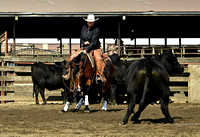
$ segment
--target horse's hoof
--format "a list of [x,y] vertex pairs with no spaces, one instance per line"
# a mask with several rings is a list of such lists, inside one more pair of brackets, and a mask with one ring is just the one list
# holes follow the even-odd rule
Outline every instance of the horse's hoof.
[[39,102],[36,102],[36,105],[39,105]]
[[80,109],[76,109],[76,107],[73,111],[74,112],[76,112]]
[[68,111],[62,110],[60,110],[59,113],[66,113]]
[[90,111],[87,107],[85,110],[84,108],[84,112],[89,113],[90,113]]
[[107,109],[106,108],[102,108],[102,111],[107,111]]

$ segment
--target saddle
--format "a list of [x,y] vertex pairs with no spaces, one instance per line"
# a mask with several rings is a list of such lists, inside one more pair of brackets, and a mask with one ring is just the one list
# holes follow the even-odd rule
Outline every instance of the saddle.
[[[110,65],[112,62],[108,55],[105,53],[102,54],[103,61],[105,64],[106,65]],[[89,53],[87,53],[87,55],[92,65],[92,68],[94,68],[95,64],[94,57]]]
[[[102,60],[105,65],[106,67],[106,65],[110,65],[112,62],[110,58],[109,58],[107,54],[104,53],[100,56],[102,56]],[[87,55],[92,66],[92,68],[94,68],[96,64],[95,65],[95,60],[92,54],[91,53],[87,53]],[[98,80],[97,75],[96,77],[95,75],[96,83],[99,83],[97,82]],[[103,80],[102,76],[100,75],[99,75],[102,80]],[[91,80],[94,81],[94,80],[95,79]]]
[[92,66],[93,69],[95,65],[94,57],[89,53],[85,54],[87,55],[89,59]]

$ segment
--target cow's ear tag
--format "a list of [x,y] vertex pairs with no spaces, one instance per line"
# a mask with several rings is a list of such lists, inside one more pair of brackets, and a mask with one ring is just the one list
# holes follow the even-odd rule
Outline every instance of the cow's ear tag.
[[160,56],[160,53],[157,54]]

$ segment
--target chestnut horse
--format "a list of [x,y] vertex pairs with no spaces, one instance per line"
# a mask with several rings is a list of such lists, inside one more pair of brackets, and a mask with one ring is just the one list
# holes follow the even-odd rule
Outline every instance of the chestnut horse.
[[[83,91],[83,95],[85,98],[86,99],[81,98],[79,102],[77,104],[75,108],[75,111],[79,110],[83,102],[84,101],[85,101],[85,105],[84,112],[90,112],[89,108],[88,107],[89,105],[88,96],[91,85],[95,82],[96,82],[96,68],[95,64],[94,59],[90,54],[85,54],[82,52],[81,52],[71,61],[70,61],[66,67],[66,69],[71,70],[67,73],[70,73],[70,89],[75,93],[82,91]],[[112,62],[107,55],[104,54],[104,60],[105,64],[104,73],[106,79],[106,83],[102,84],[102,91],[103,105],[102,110],[107,110],[107,106],[108,94],[110,90],[110,85],[112,77],[114,71],[114,67]],[[66,103],[65,107],[69,108],[69,103],[70,102]]]

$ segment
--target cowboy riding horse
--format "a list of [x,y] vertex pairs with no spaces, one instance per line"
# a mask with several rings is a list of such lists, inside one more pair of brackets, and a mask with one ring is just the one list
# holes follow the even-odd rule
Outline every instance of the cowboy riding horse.
[[[88,95],[89,95],[90,88],[93,83],[98,81],[96,81],[96,67],[94,59],[91,54],[88,53],[86,54],[82,52],[80,52],[74,59],[67,64],[66,69],[71,70],[67,73],[70,73],[70,90],[76,94],[81,92],[82,91],[83,91],[83,95],[85,99],[81,98],[77,104],[75,108],[75,111],[79,110],[84,101],[85,106],[84,111],[85,112],[90,112],[89,107]],[[106,111],[107,109],[108,94],[110,89],[110,85],[112,77],[114,71],[114,67],[112,62],[109,57],[105,54],[102,54],[103,58],[106,65],[104,69],[104,73],[106,80],[106,82],[105,83],[101,83],[102,91],[103,105],[102,110]],[[70,102],[66,102],[65,107],[64,106],[65,113],[69,108]]]

